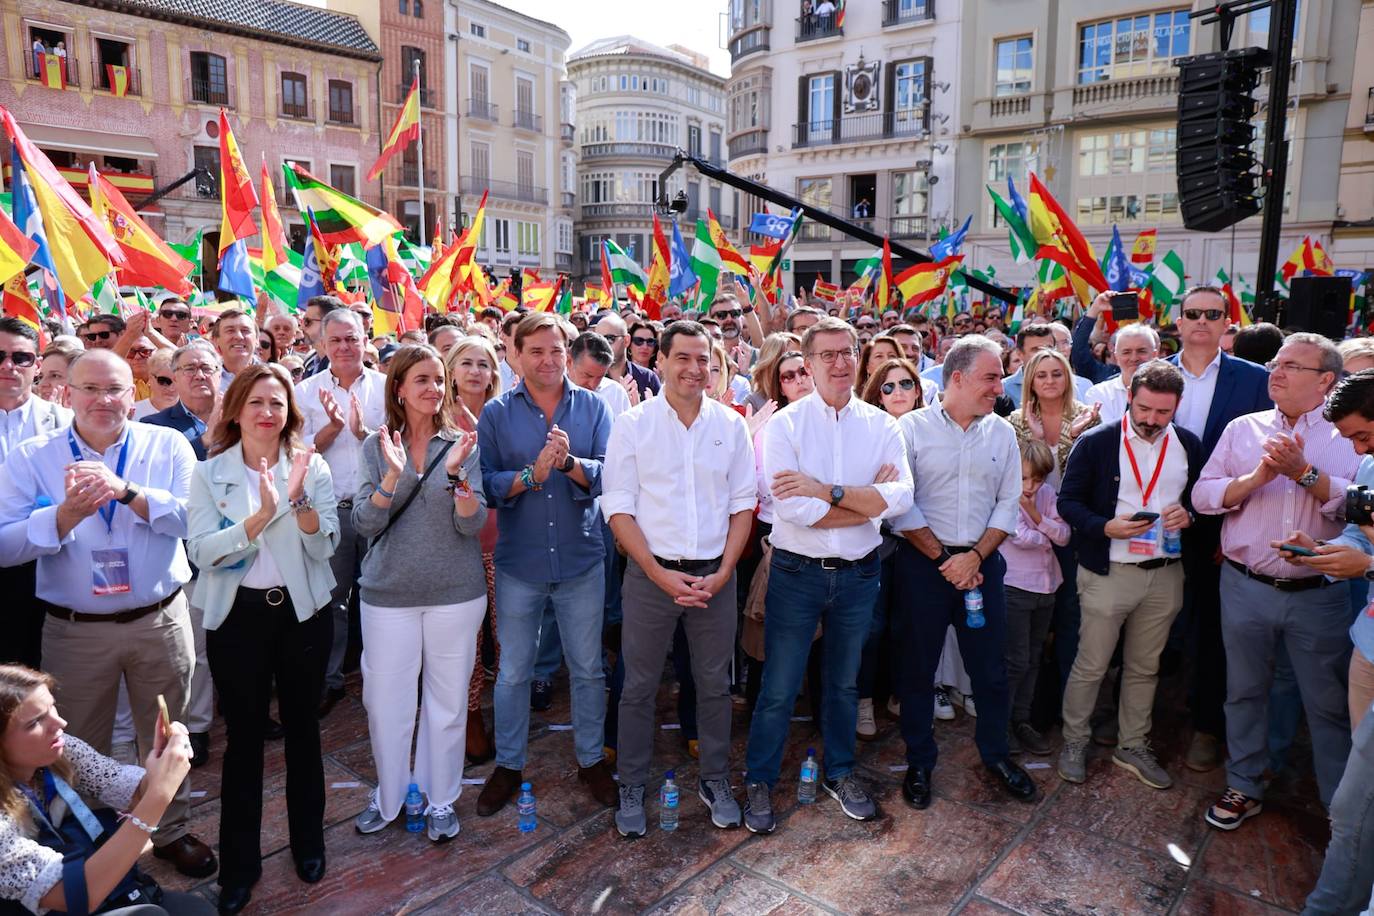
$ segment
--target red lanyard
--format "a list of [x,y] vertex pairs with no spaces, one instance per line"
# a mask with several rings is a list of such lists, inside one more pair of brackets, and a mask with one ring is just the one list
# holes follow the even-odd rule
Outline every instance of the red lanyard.
[[1138,487],[1142,494],[1142,509],[1148,506],[1150,497],[1162,471],[1169,442],[1169,435],[1165,435],[1154,472],[1151,477],[1148,487],[1143,484],[1140,472],[1129,439],[1129,413],[1123,420],[1123,443]]

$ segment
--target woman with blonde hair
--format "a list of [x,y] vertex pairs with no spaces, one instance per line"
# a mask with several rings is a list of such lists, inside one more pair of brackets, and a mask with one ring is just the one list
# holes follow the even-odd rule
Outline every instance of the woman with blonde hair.
[[1026,362],[1024,369],[1024,392],[1021,406],[1008,417],[1021,443],[1033,438],[1045,442],[1056,456],[1055,469],[1047,481],[1057,490],[1071,449],[1078,436],[1099,423],[1100,404],[1089,406],[1076,400],[1072,372],[1068,359],[1056,349],[1048,348],[1034,352]]
[[752,368],[751,381],[751,392],[743,403],[757,412],[771,401],[776,402],[779,397],[776,388],[776,364],[785,352],[801,350],[801,340],[799,335],[789,332],[775,332],[766,337]]

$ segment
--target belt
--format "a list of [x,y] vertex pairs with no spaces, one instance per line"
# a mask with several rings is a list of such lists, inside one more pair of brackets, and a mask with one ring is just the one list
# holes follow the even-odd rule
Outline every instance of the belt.
[[238,596],[251,600],[256,599],[272,607],[278,607],[290,599],[285,586],[277,586],[266,589],[257,589],[241,587],[238,590]]
[[1165,567],[1175,563],[1183,562],[1180,557],[1160,557],[1135,563],[1119,563],[1116,565],[1131,566],[1143,570],[1151,570]]
[[712,567],[718,568],[722,560],[720,556],[713,559],[686,559],[670,560],[655,555],[653,560],[661,566],[667,569],[685,572],[696,572]]
[[778,548],[774,548],[774,555],[794,558],[804,563],[817,566],[824,570],[831,571],[850,568],[865,564],[876,558],[878,554],[877,548],[857,560],[850,560],[836,557],[814,558]]
[[1286,578],[1274,577],[1254,572],[1248,566],[1226,557],[1226,562],[1246,577],[1262,583],[1282,592],[1298,592],[1327,586],[1333,584],[1323,575],[1319,574],[1314,576],[1298,578]]
[[91,613],[74,611],[49,604],[46,608],[47,614],[62,620],[74,622],[88,622],[125,623],[140,619],[165,607],[174,601],[181,594],[182,590],[179,586],[173,593],[158,602],[138,608],[112,613]]
[[354,502],[354,498],[349,498],[345,499],[340,499],[336,501],[336,507],[346,509],[351,508]]

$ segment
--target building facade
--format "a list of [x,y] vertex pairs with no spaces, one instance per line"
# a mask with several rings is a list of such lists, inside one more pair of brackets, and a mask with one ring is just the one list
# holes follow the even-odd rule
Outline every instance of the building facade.
[[[198,13],[182,12],[155,0],[0,0],[3,26],[0,102],[11,110],[26,133],[82,192],[88,163],[109,174],[134,205],[196,169],[196,175],[141,213],[168,241],[183,242],[204,229],[206,288],[213,288],[220,217],[218,113],[224,107],[256,185],[264,159],[273,177],[283,220],[294,239],[303,239],[303,223],[283,185],[281,166],[286,161],[298,161],[322,179],[379,204],[378,185],[364,180],[377,149],[379,48],[354,16],[273,0],[257,0],[251,10],[231,3],[202,5]],[[56,54],[59,44],[64,56],[64,81],[45,86],[38,75],[40,47]]]
[[1349,110],[1343,135],[1339,194],[1331,253],[1338,267],[1374,269],[1374,0],[1365,0],[1361,5]]
[[565,56],[571,40],[561,28],[485,0],[445,0],[450,25],[445,53],[449,63],[443,90],[446,97],[444,181],[454,191],[446,199],[450,218],[463,226],[470,222],[485,191],[489,197],[476,257],[502,275],[523,268],[568,272],[573,269],[573,210],[574,196],[573,101],[571,87],[564,78]]
[[[1032,266],[1012,264],[1005,228],[999,224],[984,185],[994,185],[1005,197],[1006,175],[1015,176],[1019,189],[1028,170],[1035,171],[1102,254],[1116,224],[1127,246],[1140,229],[1158,227],[1158,254],[1174,248],[1184,260],[1191,283],[1210,281],[1219,269],[1255,281],[1261,217],[1252,217],[1221,233],[1185,231],[1180,218],[1175,164],[1179,58],[1220,49],[1217,28],[1188,17],[1190,10],[1209,8],[1207,3],[1164,5],[1133,0],[1051,0],[1045,3],[978,0],[963,4],[964,26],[956,80],[969,88],[960,99],[956,216],[975,215],[965,251],[971,264],[996,267],[998,280],[1015,285],[1030,283]],[[1351,103],[1361,0],[1304,0],[1300,4],[1287,132],[1291,145],[1280,261],[1309,234],[1331,249],[1333,225],[1343,204],[1352,214],[1357,204],[1340,191],[1343,135],[1350,159],[1369,162],[1369,144],[1363,135],[1364,99]],[[1268,46],[1269,10],[1244,15],[1236,24],[1232,47]],[[1364,181],[1364,215],[1374,217],[1369,178],[1357,179],[1351,169],[1350,182]],[[1255,94],[1262,99],[1268,87],[1267,75]],[[1264,110],[1255,118],[1262,138]],[[1365,87],[1374,82],[1365,61]]]
[[[728,9],[731,74],[728,87],[728,151],[731,170],[893,239],[923,248],[936,224],[951,222],[958,155],[954,141],[960,92],[958,52],[965,4],[944,0],[884,0],[847,4],[843,19],[814,0],[731,0]],[[805,224],[792,252],[792,286],[811,287],[817,277],[830,282],[853,282],[853,263],[872,254],[874,248],[815,223]],[[762,211],[762,202],[745,197],[740,214]]]
[[[710,72],[705,57],[680,47],[663,48],[626,35],[598,41],[571,55],[567,76],[575,94],[577,153],[577,276],[583,280],[600,278],[600,242],[608,237],[647,266],[651,246],[653,208],[659,192],[659,176],[679,149],[716,164],[725,163],[725,79]],[[678,217],[683,236],[691,238],[696,220],[712,210],[727,230],[735,227],[738,204],[734,191],[686,167],[671,176],[666,191],[670,198],[682,191],[687,200],[687,210]]]

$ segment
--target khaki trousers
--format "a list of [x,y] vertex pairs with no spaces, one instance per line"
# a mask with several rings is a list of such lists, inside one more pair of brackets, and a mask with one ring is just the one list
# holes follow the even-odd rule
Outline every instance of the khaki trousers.
[[1065,689],[1062,712],[1064,741],[1088,742],[1091,732],[1089,721],[1099,688],[1124,628],[1125,639],[1118,718],[1119,746],[1125,748],[1138,747],[1150,734],[1159,660],[1172,623],[1182,607],[1184,571],[1181,561],[1165,566],[1143,571],[1133,564],[1111,563],[1108,576],[1102,576],[1080,566],[1077,574],[1081,617],[1078,651]]
[[[185,722],[191,681],[195,665],[195,652],[186,596],[184,592],[164,608],[128,623],[66,621],[49,615],[44,623],[43,640],[45,670],[57,680],[57,711],[68,723],[67,731],[91,745],[99,753],[109,755],[121,674],[126,683],[137,736],[139,760],[143,761],[152,750],[158,713],[157,695],[164,695],[172,721]],[[189,832],[190,793],[189,778],[182,783],[164,815],[154,840],[156,846],[165,846]]]
[[1356,648],[1352,653],[1349,671],[1349,702],[1352,734],[1357,730],[1364,716],[1369,713],[1371,706],[1374,702],[1374,665]]

